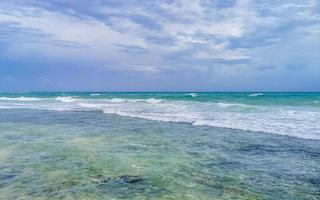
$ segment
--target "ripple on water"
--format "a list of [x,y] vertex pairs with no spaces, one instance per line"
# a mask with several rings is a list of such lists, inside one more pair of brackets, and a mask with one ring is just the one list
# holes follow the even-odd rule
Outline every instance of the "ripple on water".
[[[101,113],[79,112],[66,112],[62,113],[54,112],[42,113],[38,116],[46,115],[45,124],[41,124],[41,116],[34,121],[28,117],[30,113],[25,117],[28,123],[18,124],[12,116],[11,132],[0,136],[1,147],[0,152],[0,199],[18,199],[24,197],[28,199],[142,199],[289,199],[315,199],[319,193],[320,174],[319,153],[319,142],[296,139],[289,139],[285,137],[225,129],[196,127],[186,124],[155,122],[115,116],[106,116]],[[0,123],[0,130],[8,130],[8,127]],[[11,115],[18,115],[23,122],[23,114],[18,112]],[[25,140],[20,138],[32,138],[32,140]],[[9,142],[16,140],[21,142]]]

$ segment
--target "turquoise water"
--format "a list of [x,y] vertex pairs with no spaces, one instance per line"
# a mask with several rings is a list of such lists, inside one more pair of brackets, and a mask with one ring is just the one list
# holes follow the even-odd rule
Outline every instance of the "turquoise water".
[[315,93],[1,93],[0,101],[0,199],[320,199],[320,93]]
[[122,116],[132,117],[167,122],[180,122],[189,123],[196,126],[206,125],[207,126],[236,129],[257,132],[263,132],[307,139],[313,139],[320,140],[320,93],[2,93],[0,96],[0,109],[37,109],[65,111],[77,110],[80,111],[98,111],[108,114],[116,114]]

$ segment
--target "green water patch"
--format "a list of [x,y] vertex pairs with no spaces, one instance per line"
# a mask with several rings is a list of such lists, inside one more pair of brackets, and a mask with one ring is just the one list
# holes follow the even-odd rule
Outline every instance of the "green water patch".
[[[319,158],[319,142],[294,139],[289,139],[285,137],[225,129],[218,129],[206,127],[196,127],[185,124],[153,122],[149,121],[88,112],[64,112],[28,113],[24,119],[22,112],[10,113],[13,120],[15,115],[19,115],[19,123],[14,120],[0,123],[0,199],[184,199],[316,199],[320,195],[319,184],[320,165]],[[30,115],[39,116],[38,118],[30,119]],[[42,121],[41,115],[47,117]]]

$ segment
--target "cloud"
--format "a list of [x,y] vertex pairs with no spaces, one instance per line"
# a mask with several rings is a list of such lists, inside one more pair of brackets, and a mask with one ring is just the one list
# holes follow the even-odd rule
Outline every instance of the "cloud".
[[[286,71],[301,70],[305,68],[320,71],[316,52],[320,50],[319,38],[320,28],[320,3],[315,0],[310,0],[302,2],[297,0],[288,1],[214,0],[137,0],[121,1],[111,0],[107,1],[93,0],[89,3],[84,0],[77,1],[49,0],[40,1],[32,0],[5,0],[0,3],[0,58],[10,58],[14,60],[43,60],[48,63],[54,63],[58,61],[67,68],[71,65],[85,67],[93,70],[105,68],[107,72],[146,74],[166,74],[173,72],[177,74],[184,74],[201,73],[209,78],[219,75],[226,80],[230,74],[237,74],[247,79],[253,79],[268,71],[276,72],[280,69]],[[303,63],[303,67],[297,67],[296,61]]]

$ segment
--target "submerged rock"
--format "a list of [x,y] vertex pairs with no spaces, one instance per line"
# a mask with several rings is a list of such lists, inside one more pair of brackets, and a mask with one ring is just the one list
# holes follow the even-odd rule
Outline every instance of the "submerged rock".
[[15,179],[17,175],[18,174],[9,173],[11,174],[0,174],[0,188],[7,185],[12,183]]
[[10,181],[14,179],[17,175],[15,174],[1,174],[0,177],[0,181]]
[[309,182],[316,187],[320,188],[320,178],[313,178],[308,180],[310,181]]
[[97,175],[99,176],[92,177],[91,180],[93,182],[99,184],[107,183],[108,181],[112,180],[112,178],[107,176]]
[[123,175],[119,177],[119,179],[127,183],[133,183],[140,182],[144,180],[144,178],[140,176],[130,175]]
[[110,182],[121,181],[127,183],[135,183],[140,182],[146,179],[143,178],[143,177],[135,175],[122,175],[118,177],[114,178],[107,176],[106,176],[99,175],[92,178],[91,179],[92,182],[99,184],[104,184]]

